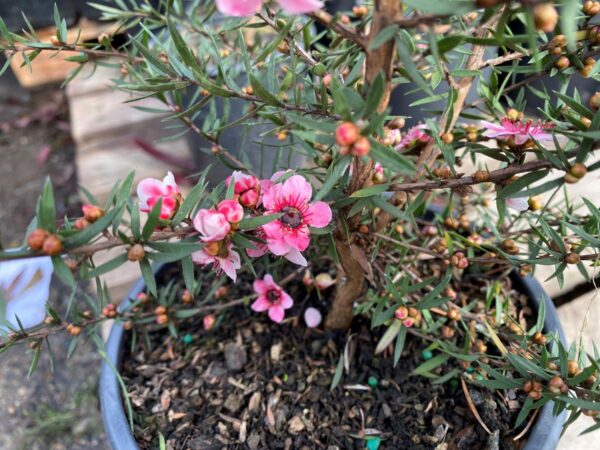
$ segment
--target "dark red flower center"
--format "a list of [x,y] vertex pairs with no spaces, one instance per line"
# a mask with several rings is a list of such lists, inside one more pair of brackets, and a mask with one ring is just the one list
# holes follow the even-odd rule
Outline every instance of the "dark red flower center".
[[271,304],[277,304],[280,300],[280,293],[277,289],[272,289],[267,292],[266,296],[268,300]]
[[302,214],[299,210],[295,208],[290,206],[286,206],[280,211],[284,214],[280,219],[281,223],[291,228],[297,228],[301,226],[303,222],[303,218]]

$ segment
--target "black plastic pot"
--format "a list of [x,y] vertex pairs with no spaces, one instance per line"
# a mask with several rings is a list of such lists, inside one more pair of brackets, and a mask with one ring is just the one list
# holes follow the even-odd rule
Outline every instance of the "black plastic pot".
[[[106,352],[109,362],[103,361],[102,366],[100,384],[100,402],[104,424],[111,446],[113,450],[139,450],[131,431],[122,400],[120,387],[114,371],[119,369],[122,355],[124,330],[121,323],[115,322],[111,329],[110,335],[106,347]],[[550,402],[543,407],[531,431],[524,450],[554,450],[557,446],[566,416],[566,412],[558,416],[553,415],[553,403]],[[540,302],[544,301],[546,309],[545,331],[557,333],[562,343],[566,346],[566,339],[559,320],[556,309],[538,281],[530,277],[521,278],[515,271],[511,277],[516,289],[526,295],[537,309]],[[145,283],[140,279],[130,293],[128,299],[134,299],[141,292],[145,290]],[[125,300],[121,305],[120,310],[126,310],[129,306],[129,300]],[[158,272],[165,270],[159,267]]]

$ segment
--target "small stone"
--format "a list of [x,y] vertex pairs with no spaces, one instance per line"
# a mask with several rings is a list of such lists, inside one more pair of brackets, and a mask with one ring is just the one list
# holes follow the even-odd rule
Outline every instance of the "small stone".
[[393,415],[392,411],[390,407],[387,403],[383,403],[382,406],[382,410],[385,417],[388,418],[392,416]]
[[225,347],[224,352],[226,364],[227,368],[232,371],[239,371],[246,365],[247,361],[247,353],[244,347],[233,342],[229,342]]
[[382,379],[380,382],[380,387],[386,389],[390,386],[390,383],[388,379]]
[[274,344],[270,349],[270,358],[273,363],[278,362],[280,358],[283,346],[281,342]]
[[368,378],[367,383],[371,388],[375,388],[378,386],[379,382],[377,378],[373,376],[372,376]]
[[233,413],[238,412],[242,405],[242,397],[238,395],[234,394],[230,394],[226,399],[223,405],[226,409]]
[[186,345],[190,345],[193,341],[193,336],[190,334],[185,334],[182,339],[184,344]]
[[293,416],[288,423],[288,428],[290,433],[295,434],[302,432],[305,428],[304,422],[302,420],[299,416]]
[[429,360],[433,358],[433,353],[429,350],[424,350],[421,355],[423,360]]
[[251,412],[257,411],[259,409],[262,397],[260,392],[255,392],[250,398],[248,405],[248,410]]
[[378,450],[380,446],[381,442],[381,438],[379,437],[372,437],[367,439],[366,444],[366,449],[369,450]]
[[257,450],[260,444],[260,436],[257,434],[253,434],[248,437],[248,438],[246,442],[250,450]]

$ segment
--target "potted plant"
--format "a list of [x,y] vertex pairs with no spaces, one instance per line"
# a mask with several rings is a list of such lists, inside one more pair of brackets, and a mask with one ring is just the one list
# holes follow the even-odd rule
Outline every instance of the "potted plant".
[[[6,310],[1,349],[29,342],[37,362],[48,334],[62,332],[95,341],[105,358],[101,397],[107,428],[114,448],[420,448],[555,448],[564,421],[598,413],[598,357],[593,350],[566,345],[551,302],[530,276],[539,265],[553,266],[559,282],[573,266],[585,277],[598,259],[600,210],[590,201],[557,200],[556,193],[585,179],[600,165],[590,161],[598,145],[600,92],[583,98],[568,83],[580,74],[597,79],[598,30],[589,20],[600,11],[597,2],[563,4],[561,19],[553,2],[459,0],[446,2],[379,0],[355,6],[349,14],[330,15],[319,0],[263,2],[210,1],[182,3],[100,6],[107,20],[120,20],[131,32],[126,45],[113,49],[110,36],[103,36],[99,45],[66,42],[59,19],[54,42],[44,43],[0,29],[4,53],[51,51],[67,53],[83,66],[109,56],[122,61],[122,78],[115,85],[142,98],[156,96],[182,127],[210,143],[205,150],[232,169],[217,185],[210,184],[211,168],[207,166],[189,192],[183,192],[172,174],[134,184],[134,174],[116,183],[109,200],[101,206],[89,193],[81,215],[56,221],[51,184],[46,184],[24,247],[0,254],[0,260],[50,256],[57,275],[69,286],[119,268],[127,260],[139,263],[143,279],[120,308],[113,304],[98,280],[97,298],[60,315],[49,305],[44,324],[22,323],[10,280],[3,286],[12,305]],[[222,133],[239,124],[263,131],[256,140],[276,136],[277,143],[263,146],[273,158],[272,167],[255,166],[244,148],[226,148]],[[390,110],[390,99],[397,85],[409,83],[420,97],[414,108],[442,101],[445,107],[411,128]],[[533,117],[524,117],[526,81],[558,76],[561,88]],[[98,335],[99,322],[116,319],[106,347]],[[122,248],[115,258],[98,266],[93,258],[99,251]],[[248,102],[243,114],[230,124],[228,112],[232,102]],[[509,33],[515,19],[526,25],[524,34]],[[252,33],[258,27],[275,31],[267,40]],[[301,167],[280,156],[285,153],[307,160]],[[183,95],[190,86],[199,92],[191,101]],[[166,264],[155,273],[152,264]],[[478,97],[471,97],[476,80]]]

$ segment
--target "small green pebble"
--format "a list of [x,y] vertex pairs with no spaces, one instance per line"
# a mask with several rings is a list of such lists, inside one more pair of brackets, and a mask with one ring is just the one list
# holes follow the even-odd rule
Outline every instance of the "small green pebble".
[[192,343],[193,341],[193,336],[191,334],[187,334],[183,336],[183,343],[186,345],[188,345]]
[[373,438],[369,438],[366,442],[366,446],[367,450],[378,450],[379,447],[381,443],[381,438],[379,437],[371,437]]
[[367,383],[371,388],[375,388],[378,386],[378,382],[379,383],[377,378],[373,376],[372,376],[368,378]]
[[433,353],[429,350],[424,350],[422,353],[422,358],[425,360],[429,360],[433,358]]
[[453,390],[454,389],[458,388],[458,384],[459,384],[457,379],[454,378],[450,380],[450,386]]
[[466,370],[466,372],[470,374],[474,372],[475,371],[474,367],[468,367]]

